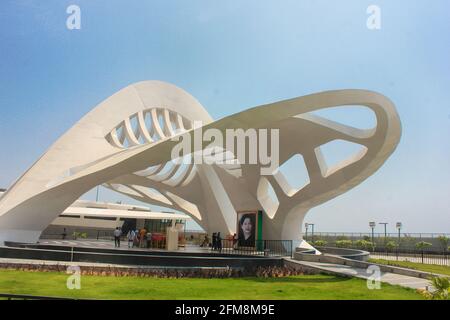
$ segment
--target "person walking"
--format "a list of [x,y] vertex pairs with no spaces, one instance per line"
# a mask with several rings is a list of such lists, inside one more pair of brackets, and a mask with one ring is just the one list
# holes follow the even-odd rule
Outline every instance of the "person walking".
[[136,235],[134,231],[131,228],[128,232],[127,236],[128,242],[128,248],[133,248]]
[[217,237],[216,233],[213,233],[212,236],[212,250],[216,250],[217,246]]
[[115,247],[120,247],[120,238],[122,234],[121,229],[120,231],[119,227],[116,227],[115,231],[114,232]]
[[145,246],[145,240],[147,232],[147,231],[144,226],[140,231],[139,233],[140,239],[139,243],[139,247],[142,248]]
[[216,237],[217,247],[218,251],[221,252],[222,248],[222,239],[220,233],[221,232],[218,232]]
[[209,238],[207,234],[206,234],[202,243],[200,246],[201,247],[208,247],[209,245]]
[[236,249],[238,240],[238,237],[236,233],[235,232],[232,239],[233,243],[233,249]]
[[146,237],[147,244],[147,248],[151,248],[152,246],[152,234],[151,232],[147,232]]

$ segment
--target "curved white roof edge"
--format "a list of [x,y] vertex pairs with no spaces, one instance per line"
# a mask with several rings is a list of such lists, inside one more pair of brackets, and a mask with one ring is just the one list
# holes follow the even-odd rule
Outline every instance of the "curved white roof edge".
[[123,209],[96,208],[81,207],[68,207],[59,217],[74,215],[94,217],[110,217],[121,218],[144,219],[152,220],[159,219],[172,219],[192,220],[189,216],[182,214],[172,213],[166,212],[144,211],[134,211]]
[[[396,148],[401,136],[400,120],[392,102],[381,94],[365,90],[339,90],[322,92],[256,107],[213,121],[198,101],[179,87],[159,81],[143,81],[124,88],[101,103],[79,121],[49,148],[0,198],[0,241],[36,241],[42,231],[84,193],[100,184],[142,202],[165,207],[187,214],[208,232],[219,231],[225,234],[236,232],[237,212],[245,210],[263,210],[263,235],[265,239],[285,239],[300,240],[302,222],[308,210],[353,188],[378,170]],[[235,128],[279,129],[279,166],[295,155],[302,154],[309,177],[309,183],[299,190],[293,189],[281,172],[261,176],[262,164],[239,163],[229,166],[198,164],[169,166],[172,148],[179,142],[170,139],[175,136],[186,139],[201,131],[212,129],[221,132]],[[374,113],[377,123],[375,128],[360,130],[313,115],[310,112],[330,107],[342,107],[350,105],[363,106]],[[321,152],[322,146],[337,139],[361,145],[365,150],[333,167],[328,167]],[[202,121],[203,127],[194,128],[194,121]],[[274,190],[277,199],[271,199],[269,188]],[[193,151],[200,151],[206,146],[200,145]]]

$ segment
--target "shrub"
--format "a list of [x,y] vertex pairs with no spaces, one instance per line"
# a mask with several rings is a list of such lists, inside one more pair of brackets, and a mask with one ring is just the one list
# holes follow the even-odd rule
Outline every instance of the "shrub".
[[373,243],[371,241],[363,240],[357,240],[355,243],[356,246],[361,249],[365,250],[369,249],[373,247]]
[[436,290],[432,292],[432,299],[441,300],[447,300],[449,296],[450,282],[448,277],[433,277],[431,281],[433,286]]
[[328,242],[322,239],[320,239],[313,242],[314,247],[315,246],[319,246],[320,247],[326,246],[327,243]]
[[352,241],[350,240],[337,240],[336,243],[335,243],[337,247],[342,248],[348,248],[352,246]]
[[[267,278],[273,278],[309,274],[317,274],[318,272],[310,269],[282,267],[275,266],[238,269],[230,268],[207,269],[199,268],[178,269],[164,268],[160,269],[154,268],[139,268],[91,266],[81,266],[81,275],[105,276],[122,277],[129,277],[133,276],[138,277],[173,278],[235,278],[252,276]],[[0,269],[17,270],[31,272],[67,272],[66,265],[59,265],[10,263],[0,265]]]
[[78,238],[86,239],[87,237],[87,233],[83,232],[85,233],[77,232],[73,232],[72,236],[74,237],[72,238],[76,240]]

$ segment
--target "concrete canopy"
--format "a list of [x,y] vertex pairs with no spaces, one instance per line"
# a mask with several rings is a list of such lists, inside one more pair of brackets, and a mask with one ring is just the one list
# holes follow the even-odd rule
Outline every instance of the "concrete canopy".
[[[341,90],[318,93],[260,106],[214,121],[196,99],[181,89],[161,81],[145,81],[130,85],[111,96],[87,114],[49,148],[0,198],[0,244],[6,241],[35,242],[46,227],[84,193],[100,184],[140,201],[177,210],[187,214],[208,232],[220,231],[224,234],[235,233],[237,212],[243,210],[264,210],[263,239],[301,240],[301,228],[304,217],[309,209],[333,198],[356,186],[376,171],[396,148],[401,134],[400,120],[392,102],[381,94],[364,90]],[[303,157],[309,177],[309,183],[299,190],[292,188],[279,170],[270,175],[260,175],[261,164],[234,163],[230,164],[179,164],[172,162],[171,151],[179,143],[172,137],[193,138],[200,130],[215,129],[225,134],[226,129],[245,129],[279,129],[279,166],[298,154]],[[333,107],[351,105],[365,106],[375,114],[376,126],[371,129],[358,129],[314,115],[313,111]],[[320,147],[334,140],[342,140],[361,145],[364,150],[331,168],[326,165]],[[193,152],[201,151],[208,145],[204,142],[194,147]],[[268,193],[271,186],[276,196],[275,202]],[[202,121],[202,128],[195,127],[196,121]]]

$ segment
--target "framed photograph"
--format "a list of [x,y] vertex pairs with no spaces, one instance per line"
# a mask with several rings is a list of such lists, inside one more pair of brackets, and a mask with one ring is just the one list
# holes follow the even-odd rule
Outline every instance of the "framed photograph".
[[256,240],[257,236],[256,236],[258,228],[258,211],[244,211],[242,212],[238,212],[237,217],[237,225],[238,247],[255,247]]

